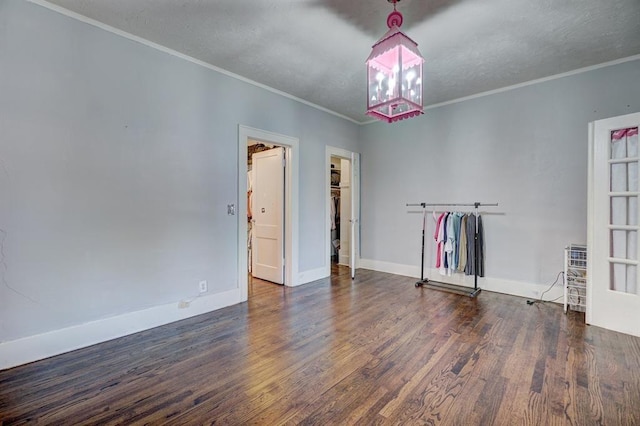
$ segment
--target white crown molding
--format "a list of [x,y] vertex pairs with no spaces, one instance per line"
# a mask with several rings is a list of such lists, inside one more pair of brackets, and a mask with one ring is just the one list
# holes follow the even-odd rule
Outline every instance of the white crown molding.
[[279,90],[231,72],[153,42],[118,29],[85,16],[51,3],[45,0],[26,0],[29,2],[46,8],[71,18],[144,45],[203,67],[273,93],[303,104],[359,125],[363,123],[329,109],[297,97],[288,93]]
[[[206,68],[295,101],[359,125],[365,125],[379,122],[378,120],[358,121],[344,115],[279,90],[228,71],[145,39],[126,32],[51,3],[45,0],[26,0],[61,14],[147,46]],[[424,111],[500,93],[532,85],[583,73],[640,59],[640,54],[578,69],[492,90],[439,103],[425,106]]]

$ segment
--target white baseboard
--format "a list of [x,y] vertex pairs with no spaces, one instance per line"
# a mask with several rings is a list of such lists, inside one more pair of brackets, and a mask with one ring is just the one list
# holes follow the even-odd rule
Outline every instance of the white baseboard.
[[418,266],[400,264],[382,261],[360,258],[358,264],[359,268],[372,270],[382,272],[411,277],[418,278],[420,277],[420,270]]
[[227,291],[168,304],[95,321],[16,340],[0,343],[0,370],[6,369],[96,344],[212,311],[241,302],[239,288]]
[[309,283],[314,281],[328,277],[330,274],[330,267],[322,267],[311,270],[304,271],[299,273],[298,285]]
[[[241,302],[239,288],[224,292],[195,298],[191,300],[168,304],[49,332],[16,340],[0,343],[0,370],[6,369],[85,347],[212,311]],[[540,284],[485,277],[478,279],[478,286],[483,290],[536,299],[548,288],[548,284]],[[358,259],[358,267],[388,273],[416,278],[420,278],[420,267],[366,259]],[[424,274],[429,278],[448,283],[473,287],[473,277],[457,274],[450,277],[441,276],[436,269],[427,269]],[[299,285],[325,278],[329,275],[325,266],[299,273]],[[545,300],[552,300],[563,295],[562,282],[545,294]]]
[[[543,292],[549,288],[550,284],[546,283],[541,284],[487,277],[478,277],[478,287],[483,290],[517,296],[532,299],[538,299]],[[399,264],[368,259],[360,259],[359,266],[364,269],[367,269],[420,279],[420,266]],[[460,273],[456,273],[451,276],[444,276],[440,275],[437,269],[429,268],[425,270],[425,277],[433,280],[473,288],[474,284],[474,277],[465,275]],[[560,280],[553,288],[544,295],[544,300],[551,301],[563,295],[563,286]],[[561,299],[556,303],[563,303]]]

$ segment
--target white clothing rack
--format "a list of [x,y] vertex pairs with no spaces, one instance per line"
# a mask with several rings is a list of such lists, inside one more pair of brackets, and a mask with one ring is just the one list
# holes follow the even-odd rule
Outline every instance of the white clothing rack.
[[[478,259],[478,208],[482,206],[498,206],[498,203],[483,203],[479,202],[469,203],[430,203],[422,202],[420,203],[407,203],[406,206],[421,207],[423,211],[422,244],[421,261],[421,276],[420,281],[416,282],[415,287],[421,287],[426,285],[435,289],[453,292],[459,294],[467,295],[470,297],[475,297],[479,294],[481,290],[478,286],[478,272],[479,268]],[[474,255],[474,285],[473,289],[466,287],[428,279],[424,277],[424,262],[425,240],[426,218],[426,207],[474,207],[475,213]]]

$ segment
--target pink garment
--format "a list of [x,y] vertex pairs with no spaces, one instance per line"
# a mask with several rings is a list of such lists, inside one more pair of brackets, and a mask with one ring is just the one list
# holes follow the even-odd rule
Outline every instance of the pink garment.
[[442,240],[442,234],[441,232],[442,222],[446,214],[447,213],[442,213],[437,217],[434,235],[434,239],[436,242],[436,268],[441,268],[442,258],[443,246],[444,242]]

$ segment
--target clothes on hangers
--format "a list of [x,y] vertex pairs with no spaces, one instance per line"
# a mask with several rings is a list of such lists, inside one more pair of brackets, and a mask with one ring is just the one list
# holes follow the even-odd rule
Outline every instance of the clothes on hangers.
[[468,216],[466,214],[462,214],[461,219],[460,226],[458,252],[458,259],[459,259],[456,270],[459,272],[464,272],[466,267],[467,261],[467,239],[466,228]]
[[435,225],[434,238],[436,245],[436,267],[442,276],[450,276],[455,272],[463,272],[467,275],[474,275],[478,267],[478,276],[484,277],[484,238],[481,216],[477,216],[478,230],[478,249],[477,258],[475,253],[476,223],[476,215],[472,213],[452,212],[444,212],[438,215],[433,214]]
[[331,236],[331,243],[330,247],[331,251],[331,256],[336,258],[339,254],[340,244],[340,194],[339,190],[332,189],[331,193],[330,206],[330,216],[331,226],[330,230]]
[[463,214],[459,212],[455,212],[453,215],[453,231],[454,235],[453,242],[453,250],[452,254],[453,262],[453,270],[457,271],[459,263],[459,255],[460,235],[461,221]]
[[453,227],[453,214],[449,212],[444,212],[437,217],[436,224],[436,230],[434,233],[434,238],[437,243],[436,268],[438,268],[440,274],[444,276],[449,276],[452,274],[453,260],[454,243],[455,233]]
[[476,265],[475,248],[474,246],[475,242],[476,222],[475,218],[475,214],[468,214],[467,219],[466,233],[467,241],[467,261],[464,272],[465,272],[465,275],[474,275]]
[[330,210],[331,226],[331,230],[335,230],[338,229],[340,220],[340,197],[336,195],[331,196]]
[[451,275],[454,267],[454,249],[455,243],[454,220],[455,214],[450,212],[447,216],[446,229],[445,252],[446,259],[445,266],[445,275]]
[[436,268],[440,269],[443,261],[442,256],[444,245],[444,231],[442,225],[444,219],[447,213],[441,213],[436,219],[435,212],[433,214],[434,219],[436,222],[436,226],[434,234],[434,238],[436,242]]
[[479,214],[477,218],[478,222],[478,257],[477,255],[478,261],[478,266],[477,264],[478,272],[478,277],[485,277],[484,270],[484,234],[482,220],[482,218]]
[[[477,270],[477,275],[480,277],[484,277],[484,233],[481,214],[477,216],[477,221],[475,214],[469,214],[467,221],[467,264],[465,268],[465,275],[475,275]],[[475,248],[476,222],[477,224],[477,255],[476,257]]]
[[253,175],[250,169],[247,173],[247,218],[249,222],[252,218],[252,179]]

